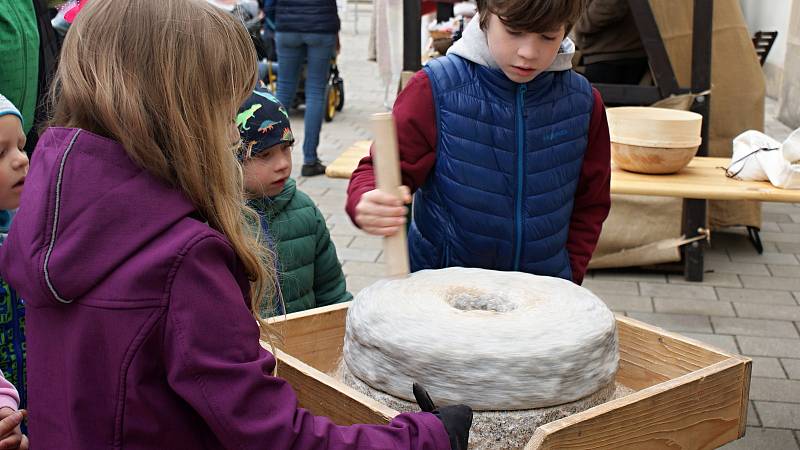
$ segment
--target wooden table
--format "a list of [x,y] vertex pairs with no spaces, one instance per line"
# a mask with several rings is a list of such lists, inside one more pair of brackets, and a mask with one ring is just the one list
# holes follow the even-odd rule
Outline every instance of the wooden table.
[[695,157],[688,166],[677,173],[666,175],[651,175],[628,172],[616,167],[612,168],[611,193],[659,196],[711,200],[750,200],[776,202],[800,203],[800,190],[783,189],[777,188],[765,181],[741,181],[726,177],[724,168],[730,163],[730,158]]
[[[685,202],[712,200],[748,200],[778,202],[800,203],[800,190],[794,190],[777,188],[765,181],[740,181],[726,177],[724,168],[730,163],[730,158],[695,157],[689,165],[677,173],[665,175],[651,175],[628,172],[616,167],[612,167],[611,192],[617,194],[626,194],[684,198]],[[684,274],[689,281],[702,281],[703,269],[702,244],[694,241],[689,248],[691,255],[684,251]],[[688,238],[701,235],[705,226],[705,217],[692,217],[684,207],[683,231]]]

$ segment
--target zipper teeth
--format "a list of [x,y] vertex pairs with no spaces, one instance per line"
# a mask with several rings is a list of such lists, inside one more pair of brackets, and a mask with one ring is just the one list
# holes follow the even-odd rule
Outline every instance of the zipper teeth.
[[524,173],[524,123],[523,116],[525,85],[521,85],[518,89],[517,96],[517,174],[517,192],[515,204],[515,234],[513,270],[518,272],[521,258],[522,232],[522,204]]
[[13,326],[14,342],[12,345],[12,352],[19,357],[17,361],[16,373],[18,385],[17,386],[20,399],[20,407],[27,407],[27,389],[22,387],[25,385],[25,367],[26,359],[22,349],[23,347],[22,339],[25,335],[20,333],[19,321],[22,320],[19,316],[19,305],[22,301],[16,293],[9,287],[9,291],[11,302],[12,322]]

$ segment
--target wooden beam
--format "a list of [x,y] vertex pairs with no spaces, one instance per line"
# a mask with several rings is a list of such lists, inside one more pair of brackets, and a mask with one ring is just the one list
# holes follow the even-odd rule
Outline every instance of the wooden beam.
[[647,54],[652,74],[662,98],[679,93],[679,85],[676,78],[657,24],[648,0],[629,0],[629,5],[632,13],[644,47]]
[[437,22],[445,22],[454,16],[454,5],[452,2],[448,2],[438,1],[436,4],[436,18]]
[[662,99],[661,93],[657,87],[653,86],[623,85],[619,84],[593,83],[593,85],[600,93],[605,104],[620,104],[646,106]]
[[[711,89],[712,42],[713,30],[713,0],[694,0],[692,46],[692,81],[691,90],[695,93],[701,93]],[[707,94],[696,98],[692,110],[703,116],[703,124],[701,134],[702,142],[698,152],[698,156],[708,156],[708,136],[710,120],[710,107],[711,95]]]
[[[692,92],[697,93],[708,91],[711,86],[711,71],[713,20],[713,0],[694,0],[693,15],[692,56]],[[684,236],[690,238],[700,235],[700,228],[706,228],[707,210],[707,202],[703,200],[684,199],[682,230]],[[683,247],[684,274],[686,279],[690,281],[702,281],[704,273],[704,257],[703,253],[705,244],[703,241],[697,241]],[[699,113],[703,116],[701,132],[702,141],[697,156],[708,156],[711,95],[707,94],[696,98],[692,106],[692,111]]]
[[421,69],[421,0],[403,0],[403,70],[416,72]]

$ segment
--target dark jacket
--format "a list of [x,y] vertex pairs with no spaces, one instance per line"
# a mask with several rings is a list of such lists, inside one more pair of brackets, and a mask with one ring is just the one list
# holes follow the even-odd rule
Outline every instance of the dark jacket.
[[297,407],[297,397],[287,381],[273,376],[275,358],[259,345],[259,329],[249,310],[247,277],[227,238],[197,218],[194,206],[183,193],[138,167],[118,143],[78,129],[50,128],[42,135],[29,172],[13,227],[0,251],[0,274],[26,298],[28,361],[29,420],[31,440],[38,449],[222,449],[343,450],[356,449],[441,450],[450,448],[444,425],[432,414],[400,414],[387,426],[368,425],[340,426]]
[[289,178],[281,193],[277,197],[253,200],[249,203],[262,217],[268,226],[266,230],[276,248],[279,262],[280,286],[287,313],[290,313],[352,300],[352,296],[346,289],[345,279],[337,255],[335,247],[331,239],[323,216],[310,197],[297,189],[295,180]]
[[293,32],[319,34],[337,34],[340,29],[340,20],[338,14],[336,0],[273,0],[276,28],[276,32]]
[[37,18],[37,23],[40,39],[39,55],[38,96],[35,122],[36,126],[43,124],[47,119],[47,109],[45,101],[50,85],[56,69],[61,45],[61,42],[52,26],[50,14],[45,0],[33,0]]
[[646,57],[639,33],[627,0],[589,0],[588,4],[579,20],[575,25],[573,31],[577,46],[582,53],[584,65],[598,62],[616,60]]
[[40,60],[39,55],[40,44],[36,13],[34,6],[37,2],[15,0],[0,2],[0,94],[4,95],[19,111],[22,119],[23,131],[27,134],[34,126],[34,112],[36,108],[38,88],[37,77],[39,73]]

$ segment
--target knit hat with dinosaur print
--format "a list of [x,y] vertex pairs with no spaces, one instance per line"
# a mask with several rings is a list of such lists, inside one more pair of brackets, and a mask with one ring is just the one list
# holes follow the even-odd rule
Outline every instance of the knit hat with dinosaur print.
[[244,160],[254,156],[280,143],[292,144],[294,140],[286,108],[264,86],[258,86],[240,108],[236,120],[236,125],[240,133],[243,147],[239,159]]

